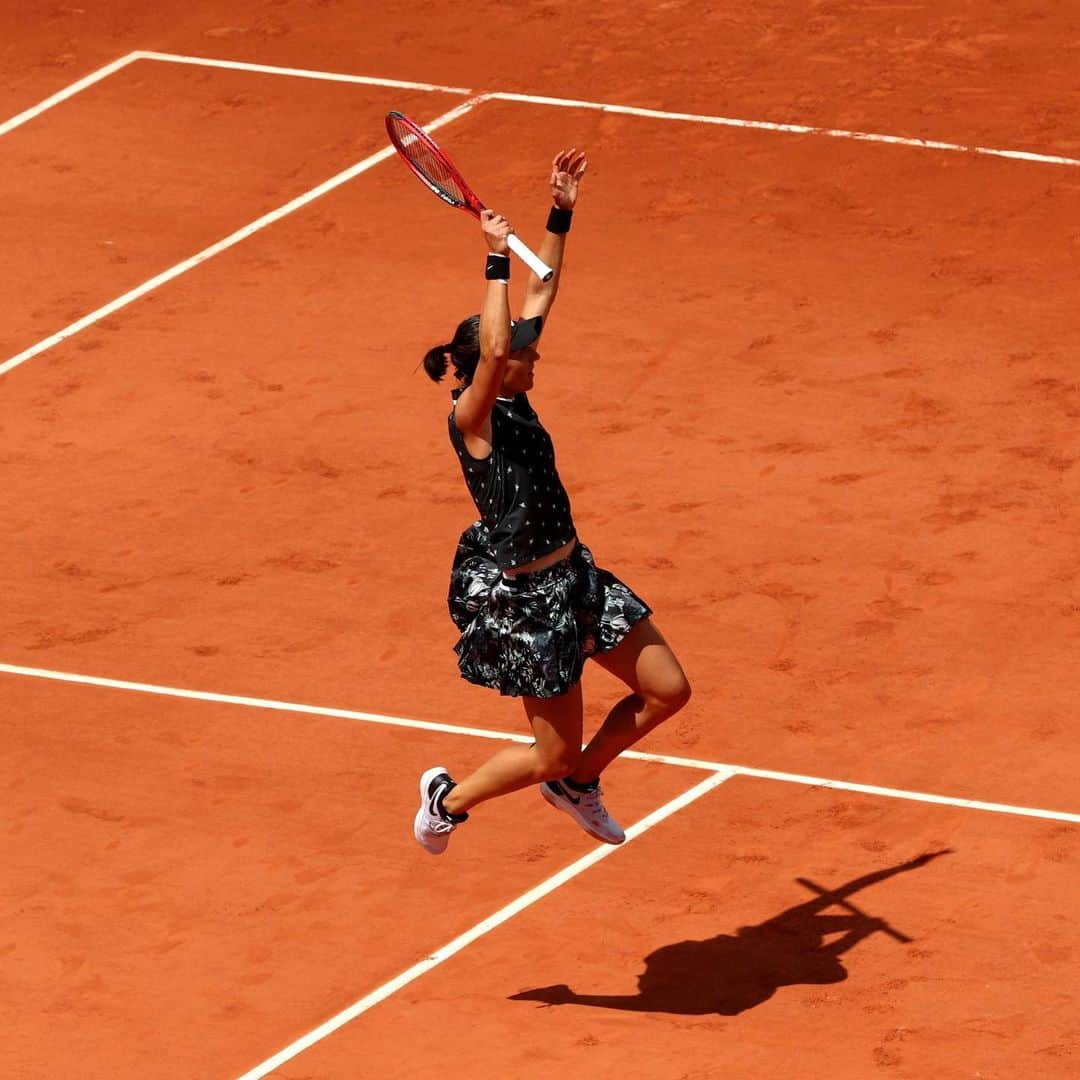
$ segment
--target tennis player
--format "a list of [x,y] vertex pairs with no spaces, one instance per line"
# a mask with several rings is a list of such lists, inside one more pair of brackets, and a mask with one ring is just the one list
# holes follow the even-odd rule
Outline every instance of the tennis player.
[[[610,844],[622,843],[626,834],[605,808],[599,778],[611,761],[686,704],[691,690],[680,664],[652,620],[649,605],[611,573],[595,565],[591,552],[577,537],[570,502],[557,472],[552,441],[528,399],[540,357],[537,344],[559,287],[564,250],[587,161],[584,153],[569,149],[554,157],[550,179],[553,203],[538,256],[556,272],[546,284],[530,273],[520,319],[511,322],[508,290],[511,267],[507,241],[513,229],[505,217],[486,209],[480,219],[487,252],[482,311],[460,323],[451,341],[430,349],[423,359],[426,372],[439,382],[451,367],[460,386],[453,390],[448,434],[480,518],[461,535],[453,563],[448,603],[460,636],[455,648],[463,678],[522,700],[535,742],[502,749],[472,774],[456,782],[442,765],[427,769],[420,778],[420,807],[413,822],[415,839],[432,855],[445,851],[452,831],[467,820],[472,807],[536,783],[548,803],[572,816],[592,837]],[[631,692],[616,704],[587,746],[582,750],[583,706],[580,679],[589,656],[625,683]]]

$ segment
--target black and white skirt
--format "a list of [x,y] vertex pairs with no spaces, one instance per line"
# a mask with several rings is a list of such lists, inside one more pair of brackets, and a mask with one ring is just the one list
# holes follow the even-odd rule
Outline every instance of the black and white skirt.
[[470,682],[497,690],[505,696],[555,697],[566,693],[580,680],[586,658],[615,648],[638,622],[652,613],[648,605],[613,574],[596,566],[589,548],[579,543],[567,559],[536,573],[506,577],[494,561],[488,542],[488,530],[478,521],[461,535],[453,563],[448,600],[450,614],[461,635],[455,647],[462,676]]

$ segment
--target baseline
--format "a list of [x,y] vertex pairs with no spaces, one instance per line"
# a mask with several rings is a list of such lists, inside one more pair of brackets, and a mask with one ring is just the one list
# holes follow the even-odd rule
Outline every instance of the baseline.
[[1018,150],[994,148],[951,142],[790,123],[746,119],[643,108],[634,106],[499,91],[479,92],[468,89],[354,76],[303,69],[262,65],[160,52],[139,52],[138,57],[166,62],[246,70],[287,76],[432,90],[476,96],[477,101],[498,100],[556,107],[576,108],[641,117],[792,134],[810,135],[923,149],[986,155],[1035,163],[1080,167],[1080,159]]
[[664,820],[714,789],[734,775],[734,771],[717,771],[627,828],[625,843],[619,846],[601,845],[516,899],[427,957],[373,991],[273,1056],[242,1075],[238,1080],[259,1080],[396,992],[518,914]]
[[[1080,167],[1080,159],[1026,152],[820,127],[648,109],[631,106],[504,92],[482,92],[424,126],[426,130],[434,131],[485,102],[494,100],[589,110],[673,121],[682,121],[795,134],[814,135],[945,151],[985,155],[1045,164]],[[314,188],[147,281],[0,364],[1,376],[95,323],[373,167],[395,152],[388,146]],[[342,74],[147,51],[135,51],[96,71],[0,126],[1,135],[138,59],[260,72],[285,76],[463,94],[471,93],[466,89]]]
[[324,81],[457,94],[468,96],[475,93],[467,88],[453,87],[426,83],[298,68],[219,59],[215,59],[152,51],[139,51],[131,55],[136,58],[187,65],[201,66]]
[[[0,663],[0,673],[128,691],[279,711],[332,717],[436,732],[531,744],[532,738],[526,735],[329,707],[317,706],[252,697],[186,689]],[[881,797],[1017,816],[1080,824],[1080,814],[935,794],[676,756],[629,750],[620,755],[625,758],[711,772],[722,776],[741,775],[810,787],[849,791]]]
[[464,88],[450,87],[426,83],[258,64],[217,59],[213,60],[145,50],[134,50],[85,76],[0,124],[0,136],[4,135],[136,61],[147,60],[212,67],[251,72],[354,84],[468,95],[472,92]]
[[609,113],[675,121],[690,122],[747,129],[845,139],[924,149],[984,155],[1047,164],[1080,167],[1080,159],[1024,151],[994,148],[940,141],[797,124],[750,120],[708,115],[672,112],[619,105],[509,93],[496,92],[485,96],[489,99],[562,107],[587,109]]

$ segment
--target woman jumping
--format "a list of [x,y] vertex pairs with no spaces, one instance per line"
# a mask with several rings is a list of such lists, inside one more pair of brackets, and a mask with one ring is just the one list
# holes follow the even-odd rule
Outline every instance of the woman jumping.
[[[415,839],[432,855],[445,851],[451,833],[479,803],[538,783],[546,802],[570,815],[595,839],[618,845],[626,836],[604,807],[599,777],[611,761],[686,704],[691,690],[680,664],[651,619],[649,606],[611,573],[596,566],[591,553],[577,538],[569,500],[558,475],[552,442],[528,400],[539,355],[536,344],[559,287],[566,237],[587,163],[584,154],[570,150],[554,157],[550,181],[554,203],[538,254],[555,272],[547,284],[530,274],[521,318],[511,323],[508,295],[510,222],[492,210],[482,212],[481,228],[488,250],[482,311],[460,323],[451,341],[426,352],[424,370],[439,382],[451,364],[461,387],[453,391],[448,431],[480,518],[461,535],[452,569],[448,608],[461,635],[455,649],[463,678],[522,700],[535,742],[502,749],[468,777],[456,782],[442,765],[427,769],[420,778],[420,807],[413,822]],[[582,750],[583,705],[580,681],[585,660],[591,656],[631,690],[611,711],[589,744]]]

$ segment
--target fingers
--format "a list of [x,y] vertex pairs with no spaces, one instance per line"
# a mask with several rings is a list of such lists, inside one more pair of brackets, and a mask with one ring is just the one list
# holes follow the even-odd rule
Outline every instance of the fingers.
[[508,245],[508,237],[513,231],[512,224],[502,215],[489,209],[484,209],[480,215],[482,233],[490,251],[502,254],[507,252]]
[[499,236],[505,236],[514,231],[511,223],[502,215],[490,209],[481,210],[480,218],[483,231],[489,234]]
[[555,157],[552,164],[553,173],[567,173],[574,181],[579,181],[586,171],[588,162],[584,151],[578,151],[575,147],[568,150],[560,151]]

